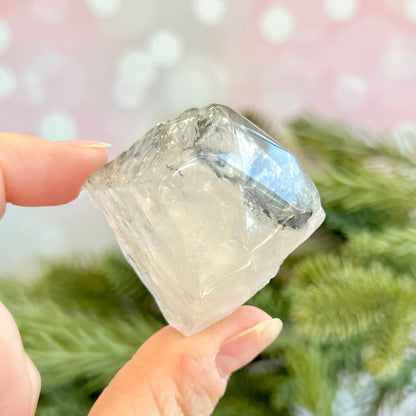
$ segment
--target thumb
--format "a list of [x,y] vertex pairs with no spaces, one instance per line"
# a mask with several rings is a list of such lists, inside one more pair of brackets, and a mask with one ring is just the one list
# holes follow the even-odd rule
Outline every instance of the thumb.
[[5,416],[12,416],[17,415],[25,416],[34,415],[40,391],[41,382],[39,373],[33,363],[24,351],[22,341],[14,319],[4,305],[0,301],[0,410],[0,415]]
[[164,328],[151,337],[136,353],[133,357],[118,373],[101,395],[91,410],[89,416],[107,416],[121,414],[126,416],[143,415],[173,416],[178,415],[210,415],[219,399],[224,393],[230,373],[242,367],[254,358],[276,338],[282,327],[281,320],[271,319],[269,315],[257,308],[249,306],[242,306],[229,316],[196,335],[187,338],[170,326]]

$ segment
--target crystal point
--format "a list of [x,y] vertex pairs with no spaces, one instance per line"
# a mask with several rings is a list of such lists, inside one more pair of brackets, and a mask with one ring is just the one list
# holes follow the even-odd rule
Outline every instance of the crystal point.
[[213,104],[206,107],[188,110],[173,120],[158,124],[115,160],[102,167],[88,179],[85,188],[96,205],[104,214],[114,230],[124,254],[155,299],[168,322],[186,335],[194,334],[226,316],[251,297],[274,277],[284,259],[300,244],[308,238],[323,221],[324,215],[318,191],[295,157],[252,123],[226,106]]

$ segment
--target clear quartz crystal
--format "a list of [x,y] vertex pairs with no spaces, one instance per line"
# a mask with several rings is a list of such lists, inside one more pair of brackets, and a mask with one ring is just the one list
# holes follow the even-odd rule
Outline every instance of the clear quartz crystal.
[[214,104],[202,108],[187,110],[176,119],[158,124],[115,160],[102,167],[88,179],[85,189],[98,208],[103,212],[113,229],[124,254],[156,300],[167,321],[185,335],[196,333],[228,315],[266,285],[276,274],[283,260],[319,227],[325,216],[317,189],[294,156],[248,120],[228,107]]

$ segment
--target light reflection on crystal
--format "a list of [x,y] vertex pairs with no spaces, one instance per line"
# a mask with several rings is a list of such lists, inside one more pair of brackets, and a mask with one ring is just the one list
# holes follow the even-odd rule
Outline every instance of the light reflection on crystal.
[[267,284],[276,273],[286,256],[312,234],[324,219],[318,192],[310,179],[291,154],[242,116],[227,107],[214,104],[200,109],[190,109],[174,120],[157,125],[127,151],[95,173],[87,182],[86,189],[92,199],[105,215],[115,232],[124,254],[155,298],[167,321],[186,335],[196,333],[229,314]]

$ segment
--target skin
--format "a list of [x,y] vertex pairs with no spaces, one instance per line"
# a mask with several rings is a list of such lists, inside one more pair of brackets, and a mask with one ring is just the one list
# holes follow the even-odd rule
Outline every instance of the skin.
[[[272,318],[260,309],[248,306],[242,306],[226,318],[194,336],[185,337],[172,327],[168,326],[159,331],[141,346],[135,354],[116,375],[98,399],[90,412],[90,416],[117,415],[147,415],[156,416],[195,415],[202,416],[211,414],[220,397],[224,394],[230,374],[252,360],[276,338],[281,329],[281,321]],[[9,133],[0,133],[0,219],[4,214],[7,203],[25,206],[56,205],[66,203],[76,198],[86,178],[107,160],[105,144],[93,142],[52,142],[41,138]],[[0,414],[4,416],[19,416],[34,415],[40,391],[41,379],[37,369],[25,352],[17,326],[8,310],[0,302]]]

